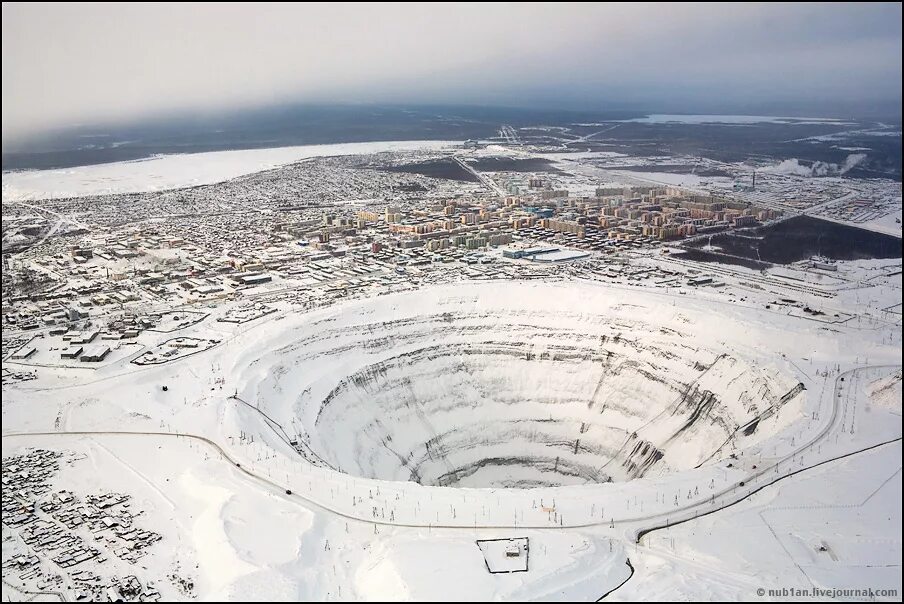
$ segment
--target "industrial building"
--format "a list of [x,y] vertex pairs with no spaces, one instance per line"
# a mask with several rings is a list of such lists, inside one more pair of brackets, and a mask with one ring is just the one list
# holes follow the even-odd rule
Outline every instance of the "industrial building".
[[36,353],[37,349],[33,346],[25,346],[14,352],[10,357],[13,360],[23,360],[28,358]]
[[85,348],[81,355],[79,356],[79,360],[83,362],[101,362],[110,352],[110,348],[107,346],[98,344]]
[[74,345],[63,349],[60,353],[61,359],[67,359],[71,360],[78,359],[83,351],[83,346]]

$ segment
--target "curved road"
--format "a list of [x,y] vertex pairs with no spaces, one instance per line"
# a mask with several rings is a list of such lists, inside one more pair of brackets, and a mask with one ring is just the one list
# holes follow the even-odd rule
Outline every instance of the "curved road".
[[300,493],[288,493],[286,487],[245,467],[222,446],[207,437],[187,433],[171,432],[114,431],[23,432],[3,434],[3,438],[38,436],[112,436],[188,438],[205,444],[213,449],[245,475],[269,487],[283,492],[288,499],[303,502],[307,506],[357,522],[407,528],[482,529],[556,530],[618,525],[627,528],[630,539],[636,542],[643,534],[718,511],[735,504],[756,492],[781,480],[807,470],[854,454],[900,441],[901,436],[806,466],[794,466],[799,455],[824,439],[844,416],[839,410],[839,406],[848,404],[847,398],[842,402],[838,394],[838,385],[844,377],[862,370],[900,367],[900,365],[876,365],[851,369],[837,376],[832,394],[832,414],[828,423],[809,441],[790,454],[748,476],[744,482],[727,487],[703,500],[669,511],[611,521],[604,520],[566,525],[484,524],[463,523],[453,524],[414,523],[362,517],[331,507]]

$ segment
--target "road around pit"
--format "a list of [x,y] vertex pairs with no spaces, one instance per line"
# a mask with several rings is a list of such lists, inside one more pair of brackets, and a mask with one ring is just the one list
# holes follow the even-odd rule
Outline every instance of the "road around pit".
[[152,438],[183,438],[202,443],[211,448],[244,475],[270,488],[281,492],[283,497],[302,505],[352,521],[370,524],[406,528],[510,530],[557,530],[602,527],[625,529],[625,540],[638,543],[642,536],[651,531],[689,521],[704,515],[709,515],[745,500],[753,494],[782,480],[808,470],[873,449],[902,441],[899,436],[805,466],[797,465],[799,456],[819,443],[830,433],[844,415],[839,407],[848,404],[848,398],[838,397],[838,386],[844,378],[858,371],[902,367],[898,365],[871,365],[848,370],[838,375],[831,396],[831,417],[824,427],[811,439],[793,452],[747,476],[744,481],[729,486],[704,499],[668,512],[662,512],[627,518],[557,525],[505,524],[456,523],[452,524],[398,521],[358,516],[316,500],[308,495],[295,492],[291,488],[242,465],[241,461],[220,444],[205,436],[180,432],[107,431],[12,432],[3,434],[3,439],[16,438],[68,436],[98,436]]

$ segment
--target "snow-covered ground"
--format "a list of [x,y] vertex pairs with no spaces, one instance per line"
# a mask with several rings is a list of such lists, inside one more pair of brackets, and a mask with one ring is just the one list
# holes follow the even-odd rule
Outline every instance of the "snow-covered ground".
[[[139,523],[163,536],[135,566],[117,558],[77,567],[153,582],[165,599],[296,600],[595,600],[615,589],[606,599],[785,599],[784,588],[897,588],[897,597],[879,593],[876,599],[900,599],[901,262],[884,261],[839,262],[837,273],[814,273],[793,265],[762,272],[738,267],[692,264],[723,282],[719,288],[643,287],[572,279],[552,282],[503,280],[384,288],[381,295],[307,311],[280,300],[260,314],[233,300],[203,308],[198,320],[142,334],[95,365],[59,360],[60,336],[42,337],[34,357],[3,363],[9,369],[36,372],[32,380],[3,386],[3,457],[38,448],[68,452],[65,465],[52,479],[52,491],[128,493]],[[445,147],[445,142],[338,145],[177,156],[69,170],[4,174],[3,200],[185,186],[215,181],[318,155]],[[610,152],[544,155],[572,172],[562,187],[588,194],[606,182],[668,182],[693,187],[705,182],[692,175],[621,170],[638,160]],[[526,539],[529,564],[526,572],[491,574],[479,540]],[[144,367],[130,362],[146,351],[163,351],[174,338],[203,340],[211,346]],[[687,270],[686,261],[638,253],[637,263]],[[4,562],[26,549],[14,530],[4,527]],[[531,153],[492,145],[470,155],[528,157]],[[24,597],[41,585],[5,585],[4,596]],[[709,177],[706,182],[731,185],[727,177]]]
[[[835,506],[840,488],[851,499],[864,500],[884,482],[900,492],[900,461],[884,453],[900,436],[900,327],[821,322],[775,309],[645,290],[585,283],[488,282],[447,285],[350,302],[305,314],[286,308],[243,324],[217,322],[225,307],[176,335],[223,340],[209,350],[155,368],[114,361],[91,372],[60,369],[3,390],[4,457],[34,446],[72,451],[79,459],[57,477],[54,488],[128,491],[163,538],[142,561],[141,577],[154,577],[164,597],[185,597],[165,579],[170,573],[192,578],[195,595],[205,599],[596,599],[628,580],[612,597],[754,598],[757,587],[836,586],[856,580],[878,587],[900,585],[900,537],[886,538],[879,550],[868,546],[894,520],[871,508],[848,511],[826,525],[811,517],[786,538],[779,527],[795,525],[788,505]],[[530,570],[522,573],[489,574],[477,539],[529,538]],[[419,450],[423,484],[468,465],[484,468],[452,482],[460,487],[514,484],[536,488],[451,488],[416,484],[409,472]],[[640,473],[634,457],[619,456],[618,439],[664,453]],[[793,542],[799,571],[774,570],[776,550]],[[766,542],[745,521],[750,509],[770,522],[778,540]],[[599,467],[619,481],[576,480],[567,467]],[[873,463],[838,483],[819,477],[852,467],[860,454]],[[817,550],[823,541],[844,562],[846,574],[831,573],[831,556]],[[716,540],[702,541],[693,535],[714,522],[725,528]],[[174,335],[142,334],[147,347]],[[858,568],[882,563],[890,570],[859,573]],[[762,577],[749,578],[761,560]]]
[[93,195],[157,191],[213,183],[314,157],[377,153],[385,151],[400,151],[442,149],[456,143],[449,141],[390,141],[299,146],[274,148],[163,155],[141,160],[49,170],[10,171],[3,173],[2,195],[3,201],[32,200],[59,197],[77,197]]
[[894,235],[898,237],[902,237],[902,210],[898,210],[864,223],[858,223],[863,227],[873,231]]
[[[287,321],[278,341],[268,341],[262,358],[251,345],[233,369],[237,379],[247,382],[238,394],[305,441],[316,456],[334,468],[362,477],[456,486],[553,486],[622,480],[698,466],[722,447],[741,448],[779,432],[801,416],[798,380],[768,357],[750,359],[726,339],[733,325],[665,305],[581,286],[558,287],[511,284],[500,290],[492,286],[440,289],[367,301],[295,328]],[[747,435],[738,430],[765,415],[769,418]]]
[[700,125],[709,123],[724,124],[734,124],[741,125],[762,123],[803,124],[846,125],[853,123],[833,118],[820,118],[804,117],[800,118],[790,117],[743,115],[691,114],[652,114],[641,118],[635,118],[623,121],[632,122],[657,124],[666,123],[676,123]]
[[623,175],[627,177],[661,185],[682,187],[694,190],[698,189],[704,184],[709,185],[715,181],[730,185],[731,179],[724,177],[703,177],[693,174],[683,174],[664,172],[641,172],[626,170],[613,170],[612,173],[618,175]]

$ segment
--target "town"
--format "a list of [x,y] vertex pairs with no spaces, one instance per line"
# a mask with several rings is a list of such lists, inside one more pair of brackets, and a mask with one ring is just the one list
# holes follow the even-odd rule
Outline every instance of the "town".
[[[312,312],[396,294],[483,283],[517,291],[524,284],[596,284],[627,292],[655,292],[794,319],[826,330],[899,325],[901,308],[887,297],[900,275],[900,239],[885,233],[899,204],[900,183],[884,180],[808,179],[698,159],[707,180],[663,184],[660,160],[614,157],[610,152],[549,155],[555,147],[467,142],[446,148],[313,158],[208,184],[155,192],[3,200],[3,385],[40,391],[53,383],[100,383],[134,373],[184,366],[205,396],[185,395],[185,384],[158,372],[147,388],[166,405],[184,412],[213,402],[263,413],[240,396],[220,361],[244,337],[264,337]],[[64,463],[70,472],[84,462],[86,444],[72,440],[74,452],[33,449],[3,459],[5,574],[20,593],[90,600],[137,601],[195,597],[195,573],[156,556],[154,573],[141,566],[156,551],[173,552],[160,525],[146,524],[148,517],[118,479],[108,478],[104,488],[81,489],[54,481]],[[482,563],[491,574],[527,572],[528,537],[478,540]],[[314,448],[306,429],[265,416],[266,422],[306,467],[335,470]],[[241,463],[270,473],[260,439],[242,429],[226,432],[230,449],[257,451],[253,460]],[[191,436],[171,427],[168,413],[131,411],[129,420],[175,438]],[[71,402],[49,420],[60,435],[72,429]],[[395,511],[374,505],[372,517],[394,523]],[[872,288],[869,303],[855,305],[866,283]],[[836,261],[840,249],[848,258],[871,257],[866,263]],[[562,524],[562,515],[553,504],[546,521]],[[791,241],[773,234],[789,227],[799,232]],[[540,351],[539,361],[558,358],[555,353]],[[854,228],[878,223],[880,232]],[[440,483],[456,486],[454,472]],[[207,464],[224,457],[204,453]],[[785,398],[802,392],[802,381]],[[643,161],[647,171],[630,170]]]

